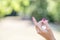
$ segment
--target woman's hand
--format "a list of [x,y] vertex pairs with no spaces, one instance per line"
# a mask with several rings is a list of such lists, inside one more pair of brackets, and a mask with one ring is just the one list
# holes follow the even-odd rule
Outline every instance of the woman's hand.
[[[47,20],[45,19],[40,20],[42,21],[37,22],[35,18],[33,16],[32,18],[36,28],[37,33],[42,36],[47,40],[55,40],[55,38],[50,28]],[[43,30],[42,27],[44,24],[45,26],[45,28]]]

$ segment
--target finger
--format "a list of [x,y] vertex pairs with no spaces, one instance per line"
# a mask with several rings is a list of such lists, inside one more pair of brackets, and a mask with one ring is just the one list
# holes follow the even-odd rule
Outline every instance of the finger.
[[46,21],[42,20],[43,24],[48,24],[48,20],[44,20]]
[[40,24],[42,24],[42,21],[37,22]]
[[50,25],[48,24],[48,20],[45,21],[46,29],[49,30],[50,30]]
[[33,16],[32,19],[35,25],[36,31],[39,33],[43,32],[42,31],[40,27],[40,25]]
[[47,20],[45,19],[47,18],[42,18],[43,21]]
[[50,27],[48,23],[48,20],[43,21],[42,19],[43,25],[44,25],[46,26],[46,30],[49,31],[50,31]]
[[37,29],[38,28],[41,33],[42,31],[42,24],[40,24],[38,23],[37,27],[38,25]]
[[42,32],[40,30],[37,26],[35,27],[38,34]]
[[37,25],[37,21],[36,21],[35,17],[32,17],[33,22],[36,26]]
[[46,29],[49,33],[52,32],[51,28],[48,26]]
[[44,24],[48,29],[49,24],[48,26],[48,20],[43,21],[42,19],[43,26]]
[[41,20],[40,23],[39,21],[35,27],[36,29],[38,34],[41,34],[42,32],[41,25],[42,27]]
[[35,18],[36,17],[32,17],[33,22],[35,25],[37,32],[39,29],[38,24]]

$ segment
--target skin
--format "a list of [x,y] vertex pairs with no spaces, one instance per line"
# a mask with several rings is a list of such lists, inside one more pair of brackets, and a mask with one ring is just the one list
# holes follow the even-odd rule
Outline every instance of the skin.
[[[55,40],[55,38],[52,31],[49,26],[48,22],[49,21],[45,19],[45,20],[42,19],[41,21],[37,22],[35,18],[36,17],[32,17],[33,22],[35,25],[36,30],[38,34],[42,36],[47,40]],[[44,29],[48,31],[41,30],[42,25],[45,25],[46,27],[46,29]]]

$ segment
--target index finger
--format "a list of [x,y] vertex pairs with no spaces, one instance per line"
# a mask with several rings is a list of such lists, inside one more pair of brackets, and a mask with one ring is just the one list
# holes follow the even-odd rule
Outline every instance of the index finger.
[[37,21],[36,21],[35,17],[32,17],[33,22],[36,26],[37,25]]

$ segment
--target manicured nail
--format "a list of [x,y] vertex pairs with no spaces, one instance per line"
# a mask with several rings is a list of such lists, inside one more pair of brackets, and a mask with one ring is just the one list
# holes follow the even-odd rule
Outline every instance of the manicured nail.
[[32,17],[32,20],[34,20],[34,17]]
[[41,19],[44,21],[47,19],[45,18]]

